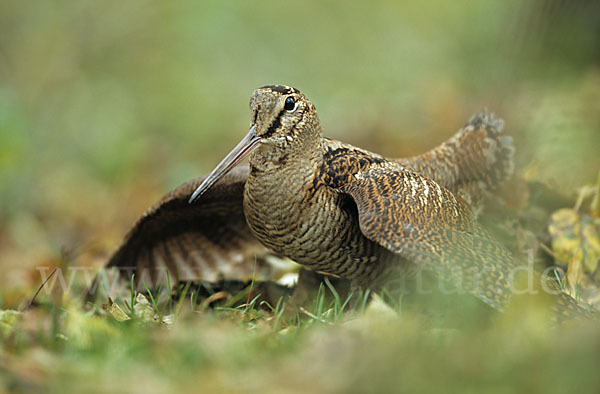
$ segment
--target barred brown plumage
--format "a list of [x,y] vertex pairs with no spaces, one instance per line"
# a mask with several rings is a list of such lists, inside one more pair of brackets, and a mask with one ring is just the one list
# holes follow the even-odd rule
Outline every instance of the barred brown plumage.
[[[181,280],[207,279],[207,271],[219,276],[228,269],[228,259],[214,255],[238,255],[237,263],[248,262],[251,254],[286,256],[306,267],[352,280],[357,285],[379,288],[389,282],[391,271],[402,272],[413,267],[435,272],[443,278],[463,286],[471,293],[495,308],[502,309],[511,297],[514,271],[523,265],[476,223],[475,212],[483,195],[493,190],[512,174],[514,150],[511,137],[504,134],[502,122],[484,111],[472,117],[460,131],[445,143],[422,155],[404,159],[387,159],[374,153],[323,137],[320,121],[313,104],[296,89],[285,86],[266,86],[255,91],[250,102],[252,126],[248,134],[208,177],[182,185],[168,195],[138,222],[108,265],[117,267],[132,266],[152,272],[165,265],[172,277]],[[555,304],[568,314],[586,316],[586,310],[560,291]],[[249,155],[249,169],[243,167],[227,174],[245,155]],[[158,273],[146,278],[155,283]]]

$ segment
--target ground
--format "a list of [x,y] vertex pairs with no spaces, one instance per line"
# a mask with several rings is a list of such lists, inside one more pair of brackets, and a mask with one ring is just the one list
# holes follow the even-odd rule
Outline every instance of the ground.
[[[145,0],[94,2],[27,2],[9,0],[0,2],[0,392],[178,392],[189,389],[223,392],[391,392],[597,392],[600,332],[594,323],[554,326],[537,299],[524,299],[500,314],[469,298],[378,298],[374,303],[346,305],[324,286],[321,298],[297,313],[273,304],[271,308],[238,289],[238,304],[204,302],[192,288],[169,303],[154,306],[151,299],[128,293],[105,308],[106,298],[91,306],[82,302],[86,275],[91,276],[104,264],[138,216],[170,189],[187,180],[208,172],[248,130],[248,100],[255,87],[281,82],[299,88],[316,105],[327,136],[392,157],[418,154],[445,140],[484,106],[505,120],[505,130],[514,137],[518,160],[515,178],[489,202],[481,221],[517,256],[529,248],[540,267],[557,264],[566,270],[565,290],[587,303],[598,304],[598,173],[600,169],[600,83],[598,2],[582,1],[575,4],[551,0],[489,2],[447,1],[379,1],[365,8],[364,2],[326,3],[208,2],[152,2]],[[58,292],[60,281],[43,286],[32,305],[28,306],[46,276],[59,267],[66,282],[77,269],[70,291]]]

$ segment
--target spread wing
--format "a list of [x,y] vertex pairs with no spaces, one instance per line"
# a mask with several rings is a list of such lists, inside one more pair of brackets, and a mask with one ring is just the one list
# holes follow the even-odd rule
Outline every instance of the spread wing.
[[496,188],[512,175],[514,168],[514,149],[512,137],[503,132],[503,120],[495,118],[494,114],[484,110],[471,117],[464,127],[448,140],[438,146],[423,154],[409,158],[395,159],[394,161],[435,181],[453,192],[461,195],[473,206],[479,203],[484,194]]
[[139,290],[145,290],[145,287],[156,288],[167,284],[166,272],[168,272],[170,282],[199,280],[212,281],[223,279],[246,279],[252,276],[254,271],[260,271],[268,268],[263,258],[273,254],[252,235],[246,223],[243,210],[243,188],[248,176],[248,166],[242,166],[233,170],[210,189],[194,204],[188,204],[189,197],[204,178],[199,178],[188,182],[173,190],[142,216],[130,231],[119,248],[107,263],[107,267],[116,267],[124,278],[130,278],[133,273]]
[[[428,178],[413,172],[405,170],[394,163],[384,163],[370,166],[362,171],[345,178],[341,190],[351,196],[357,204],[360,227],[365,236],[424,269],[433,271],[456,286],[457,290],[471,293],[497,309],[503,309],[515,288],[513,283],[520,272],[522,264],[503,247],[477,225],[464,201]],[[588,312],[572,298],[561,292],[554,283],[545,281],[547,287],[558,295],[553,305],[561,317],[589,318]],[[541,279],[540,275],[536,273],[534,278]]]

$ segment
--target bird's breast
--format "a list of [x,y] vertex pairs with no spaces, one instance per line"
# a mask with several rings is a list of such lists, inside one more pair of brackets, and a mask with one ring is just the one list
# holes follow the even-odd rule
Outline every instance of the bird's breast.
[[252,232],[263,244],[277,252],[305,266],[351,279],[376,276],[380,268],[382,255],[388,255],[381,247],[364,237],[360,230],[356,207],[350,197],[332,190],[315,180],[315,172],[301,175],[296,167],[288,171],[281,169],[274,172],[251,170],[244,192],[244,209],[247,222]]

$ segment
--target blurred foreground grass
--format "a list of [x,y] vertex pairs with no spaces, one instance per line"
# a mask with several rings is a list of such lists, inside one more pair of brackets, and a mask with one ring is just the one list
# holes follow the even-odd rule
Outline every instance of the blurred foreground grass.
[[514,392],[546,393],[593,392],[600,383],[596,368],[600,359],[600,336],[597,324],[574,324],[552,329],[548,324],[548,315],[540,311],[540,304],[519,304],[505,314],[482,315],[478,306],[467,304],[451,308],[453,314],[462,308],[461,323],[450,317],[442,324],[432,325],[422,314],[409,311],[398,312],[376,298],[363,312],[348,312],[335,317],[336,307],[311,310],[287,327],[274,319],[271,313],[244,307],[230,311],[193,311],[186,303],[172,323],[159,323],[140,313],[132,320],[118,322],[111,316],[83,312],[73,300],[67,300],[60,309],[48,304],[16,316],[3,312],[0,316],[3,340],[0,350],[0,383],[11,392],[180,392],[185,391],[247,393],[346,392],[350,393],[381,392],[509,393]]
[[[413,155],[431,147],[453,134],[469,117],[484,105],[506,120],[506,130],[515,137],[520,170],[528,180],[544,182],[573,202],[580,186],[594,182],[600,163],[600,15],[598,2],[528,1],[411,1],[281,3],[241,2],[60,1],[53,2],[4,0],[0,6],[0,310],[15,309],[29,300],[41,282],[40,269],[66,265],[100,268],[137,216],[171,187],[208,171],[248,129],[247,102],[253,88],[279,82],[299,87],[316,105],[328,135],[390,156]],[[597,330],[587,327],[553,329],[527,305],[491,318],[474,311],[458,331],[423,323],[421,314],[403,311],[399,317],[385,318],[363,314],[346,316],[332,325],[314,322],[280,332],[266,316],[253,325],[224,313],[185,311],[169,329],[155,324],[113,321],[110,317],[83,312],[75,303],[81,292],[75,290],[54,307],[52,298],[42,295],[41,306],[18,315],[1,312],[0,390],[162,392],[188,389],[273,392],[324,391],[346,392],[391,391],[388,387],[403,387],[405,391],[482,392],[567,392],[600,387],[596,368],[600,351]]]

